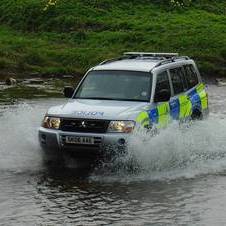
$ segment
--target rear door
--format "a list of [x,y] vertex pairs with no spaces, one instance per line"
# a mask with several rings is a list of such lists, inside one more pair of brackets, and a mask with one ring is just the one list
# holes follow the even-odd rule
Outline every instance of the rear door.
[[205,85],[199,81],[198,75],[196,70],[194,66],[191,64],[187,64],[189,65],[184,65],[185,76],[188,86],[189,92],[188,90],[188,95],[191,101],[192,105],[192,110],[193,112],[198,110],[200,113],[207,109],[208,107],[208,97],[205,89]]
[[188,86],[187,82],[185,78],[185,72],[183,66],[178,66],[180,67],[171,68],[169,71],[173,89],[173,95],[174,95],[171,99],[169,104],[170,106],[170,113],[172,118],[175,119],[179,119],[181,120],[188,117],[192,114],[192,105],[189,97],[186,93],[187,89],[188,91]]

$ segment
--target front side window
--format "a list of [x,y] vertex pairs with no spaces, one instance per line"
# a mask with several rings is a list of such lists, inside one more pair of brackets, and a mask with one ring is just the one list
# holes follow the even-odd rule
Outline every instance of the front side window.
[[173,86],[174,92],[175,96],[176,95],[185,91],[184,84],[183,74],[181,68],[173,68],[175,69],[170,69],[170,73]]
[[99,99],[114,100],[137,101],[145,101],[149,102],[150,98],[151,89],[152,83],[152,78],[151,74],[147,72],[125,71],[109,71],[92,71],[88,73],[88,74],[78,89],[74,97],[72,98],[87,99]]
[[170,85],[167,71],[164,71],[157,75],[156,90],[155,92],[157,93],[155,95],[157,96],[159,92],[163,91],[161,90],[166,90],[170,93],[171,92],[170,87]]

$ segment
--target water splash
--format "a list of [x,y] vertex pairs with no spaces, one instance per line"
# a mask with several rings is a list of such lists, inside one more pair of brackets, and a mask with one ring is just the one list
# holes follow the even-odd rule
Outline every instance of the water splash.
[[[201,174],[215,173],[226,170],[226,122],[225,115],[213,114],[207,120],[197,121],[188,127],[179,127],[177,122],[172,124],[166,129],[162,130],[159,135],[152,137],[144,133],[137,133],[133,135],[129,141],[128,148],[129,155],[119,157],[109,163],[104,164],[94,172],[90,179],[92,180],[119,181],[131,181],[176,179],[183,177],[194,177]],[[42,159],[37,137],[37,130],[44,114],[47,108],[51,105],[59,104],[63,100],[47,100],[45,101],[34,101],[30,103],[25,103],[13,106],[5,106],[0,117],[1,126],[0,127],[0,170],[15,170],[19,171],[40,169]]]
[[[175,179],[183,177],[190,178],[201,174],[214,173],[226,170],[226,119],[222,118],[218,115],[217,117],[210,116],[207,120],[197,121],[188,126],[187,125],[179,126],[177,122],[171,124],[168,128],[161,131],[157,136],[151,137],[147,134],[143,133],[137,133],[133,135],[129,141],[128,148],[129,154],[115,160],[109,164],[104,164],[104,170],[96,171],[92,178],[93,180],[99,179],[108,181],[117,180],[127,181],[142,180],[162,180]],[[101,172],[101,176],[100,178],[99,172]],[[102,175],[104,171],[104,176]]]
[[34,101],[29,101],[31,102],[26,102],[15,105],[1,106],[0,112],[3,112],[0,116],[0,171],[5,170],[20,171],[28,169],[30,170],[34,170],[40,167],[41,161],[41,155],[40,148],[38,142],[38,128],[45,112],[49,105],[53,105],[57,101],[44,101],[40,102]]

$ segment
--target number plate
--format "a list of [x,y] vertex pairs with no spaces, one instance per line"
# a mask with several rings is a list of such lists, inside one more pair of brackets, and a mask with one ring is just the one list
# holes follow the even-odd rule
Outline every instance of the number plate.
[[70,144],[94,144],[94,138],[92,137],[87,137],[71,136],[66,136],[65,143]]

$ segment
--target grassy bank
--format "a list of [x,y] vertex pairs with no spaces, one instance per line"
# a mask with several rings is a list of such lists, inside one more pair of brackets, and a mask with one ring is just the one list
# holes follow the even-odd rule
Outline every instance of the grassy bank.
[[184,8],[175,8],[165,3],[161,4],[157,1],[145,0],[138,1],[106,0],[59,0],[55,6],[50,6],[45,10],[45,0],[0,0],[0,77],[12,73],[24,75],[36,73],[43,74],[82,74],[90,67],[104,59],[120,55],[123,51],[149,51],[178,52],[182,55],[188,55],[197,60],[203,75],[218,76],[226,76],[226,2],[222,0],[213,1],[203,0]]

